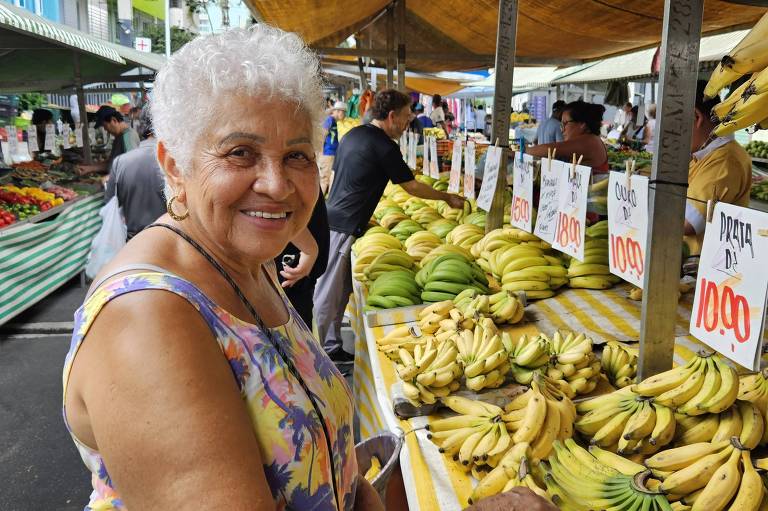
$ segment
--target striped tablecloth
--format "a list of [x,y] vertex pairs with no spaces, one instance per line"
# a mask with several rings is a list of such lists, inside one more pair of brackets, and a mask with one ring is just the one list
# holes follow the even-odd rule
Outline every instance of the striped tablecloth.
[[[433,510],[458,511],[465,508],[475,482],[456,463],[440,454],[421,428],[430,420],[426,417],[401,420],[394,415],[391,398],[391,387],[397,380],[392,362],[377,351],[375,340],[400,325],[414,321],[414,317],[404,314],[392,325],[369,327],[364,323],[361,304],[363,295],[362,285],[355,283],[349,311],[356,337],[354,385],[361,437],[366,439],[380,431],[386,430],[405,434],[405,443],[400,459],[410,510]],[[620,286],[607,291],[565,290],[552,298],[535,302],[526,307],[526,323],[507,328],[513,336],[543,332],[550,334],[556,329],[561,328],[588,333],[598,344],[615,338],[624,341],[637,341],[639,337],[641,303],[626,299],[627,288]],[[675,365],[682,363],[704,346],[687,333],[693,297],[690,293],[681,299],[678,309],[677,333],[674,359]]]
[[56,216],[37,223],[26,223],[0,231],[0,324],[5,323],[49,294],[81,271],[85,266],[91,241],[101,226],[99,210],[103,205],[103,194],[97,194],[76,201]]

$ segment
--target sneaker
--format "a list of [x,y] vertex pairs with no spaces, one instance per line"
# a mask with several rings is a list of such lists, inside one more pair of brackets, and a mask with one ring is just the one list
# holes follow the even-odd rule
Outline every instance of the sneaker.
[[338,363],[354,363],[354,355],[347,352],[341,348],[339,348],[329,353],[329,356],[333,362]]

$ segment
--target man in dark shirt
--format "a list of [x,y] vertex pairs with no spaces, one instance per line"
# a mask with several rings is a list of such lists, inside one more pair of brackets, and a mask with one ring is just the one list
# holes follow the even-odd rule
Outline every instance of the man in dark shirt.
[[113,160],[118,156],[134,149],[138,147],[140,140],[137,132],[128,126],[121,113],[109,106],[101,106],[96,114],[96,128],[103,127],[108,133],[114,137],[111,152],[107,160],[89,165],[81,165],[77,168],[80,174],[100,173],[102,174],[109,173]]
[[335,177],[327,204],[330,233],[329,261],[327,270],[317,284],[314,297],[315,307],[314,311],[319,336],[331,358],[337,361],[348,361],[354,358],[342,349],[340,332],[343,316],[352,288],[350,262],[351,244],[364,232],[368,222],[389,181],[399,185],[410,194],[425,199],[444,200],[453,208],[462,208],[464,199],[459,196],[438,191],[415,180],[396,143],[411,121],[410,97],[395,90],[384,90],[376,95],[371,109],[373,119],[370,124],[361,125],[349,131],[340,144],[334,164]]

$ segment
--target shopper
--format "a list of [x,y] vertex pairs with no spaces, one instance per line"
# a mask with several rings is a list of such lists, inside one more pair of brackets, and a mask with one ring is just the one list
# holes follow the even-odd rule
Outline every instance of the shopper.
[[421,107],[421,111],[423,114],[423,106],[417,103],[413,103],[411,107],[411,120],[407,130],[417,134],[418,136],[417,144],[423,144],[423,131],[424,127],[421,120],[418,116],[417,108]]
[[139,124],[139,134],[142,140],[137,148],[115,158],[112,164],[106,188],[105,202],[110,200],[117,192],[118,201],[123,213],[127,229],[127,239],[129,240],[162,215],[166,210],[164,192],[164,178],[157,160],[157,142],[154,136],[149,109],[145,109],[140,113]]
[[374,119],[371,123],[353,128],[342,140],[334,165],[335,181],[328,200],[328,215],[330,230],[330,251],[329,264],[325,274],[318,282],[314,298],[316,319],[319,337],[333,360],[343,362],[351,361],[353,356],[342,349],[341,326],[343,316],[352,288],[350,262],[351,245],[363,232],[388,182],[398,184],[411,195],[427,199],[444,200],[453,208],[463,207],[464,200],[461,196],[440,192],[415,180],[411,171],[404,161],[396,141],[410,123],[410,97],[402,93],[391,89],[379,92],[374,99],[372,110]]
[[417,116],[417,119],[420,123],[422,127],[422,132],[424,128],[432,128],[435,126],[430,117],[425,114],[424,107],[421,103],[417,103],[414,109]]
[[442,129],[447,132],[445,124],[445,112],[442,105],[442,97],[438,94],[432,95],[432,110],[430,114],[430,118],[434,126]]
[[477,105],[475,115],[476,120],[475,123],[475,131],[481,133],[485,133],[486,123],[486,111],[484,105]]
[[118,156],[138,147],[139,143],[139,137],[137,132],[126,123],[122,114],[110,106],[101,106],[96,114],[96,128],[103,127],[108,133],[114,137],[110,154],[107,160],[89,165],[82,165],[78,167],[78,171],[82,174],[99,173],[105,174],[109,172],[112,161]]
[[623,133],[626,126],[630,119],[630,113],[633,107],[632,102],[627,102],[620,108],[615,113],[612,125],[612,129],[615,129],[619,131],[619,133]]
[[646,110],[647,120],[644,127],[643,138],[644,150],[648,152],[653,153],[655,149],[656,108],[656,104],[649,104]]
[[712,108],[720,102],[719,97],[704,101],[703,93],[706,82],[699,80],[696,94],[695,111],[691,146],[692,158],[689,166],[687,194],[688,198],[685,216],[685,240],[692,256],[700,256],[706,224],[706,202],[712,199],[741,206],[748,206],[750,198],[752,165],[751,158],[744,148],[730,135],[711,139],[711,134],[716,125],[711,119]]
[[306,228],[318,195],[319,181],[314,151],[322,142],[319,130],[324,114],[318,58],[296,35],[262,24],[194,39],[172,55],[157,75],[151,106],[159,159],[169,190],[168,214],[136,236],[105,268],[76,315],[73,338],[64,371],[64,417],[83,459],[92,473],[91,509],[204,509],[259,510],[294,509],[381,511],[383,507],[374,488],[358,473],[353,436],[354,401],[347,384],[281,292],[272,260]]
[[323,149],[322,155],[318,159],[321,188],[324,195],[328,192],[331,181],[333,163],[339,143],[338,129],[337,122],[342,121],[346,116],[347,106],[344,102],[338,101],[326,112],[328,116],[322,125],[324,138]]
[[537,130],[536,139],[534,142],[537,144],[545,144],[563,141],[563,135],[561,119],[565,102],[561,100],[556,100],[552,107],[552,115],[547,119],[539,123]]
[[287,297],[307,326],[311,331],[313,323],[313,297],[317,279],[325,272],[328,261],[329,229],[324,194],[320,192],[307,228],[298,236],[292,240],[279,256],[275,260],[279,279]]
[[591,166],[593,174],[607,173],[609,169],[607,151],[600,137],[602,118],[605,108],[601,105],[584,102],[580,100],[568,104],[564,107],[561,118],[563,133],[563,141],[536,145],[526,148],[526,153],[536,157],[546,157],[550,149],[556,149],[556,158],[565,161],[572,161],[574,154],[577,159],[583,156],[582,165]]

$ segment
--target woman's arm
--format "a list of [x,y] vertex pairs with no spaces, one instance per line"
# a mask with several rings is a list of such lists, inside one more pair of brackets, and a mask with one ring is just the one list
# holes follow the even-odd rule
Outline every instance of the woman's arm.
[[143,292],[124,295],[107,304],[93,325],[74,363],[70,386],[78,379],[76,396],[84,403],[97,448],[127,509],[185,509],[191,505],[207,510],[272,510],[275,506],[263,469],[261,454],[249,415],[228,362],[199,313],[184,298],[168,293]]
[[580,137],[575,139],[552,143],[535,145],[530,147],[526,147],[525,152],[536,157],[548,157],[548,150],[556,149],[556,159],[564,161],[571,161],[575,153],[578,158],[583,155],[582,165],[591,166],[602,164],[604,161],[596,161],[605,154],[597,154],[596,146],[586,137]]
[[310,274],[317,259],[319,250],[318,244],[307,226],[291,242],[301,251],[299,261],[296,267],[284,266],[281,275],[284,279],[282,287],[290,287],[303,278]]

